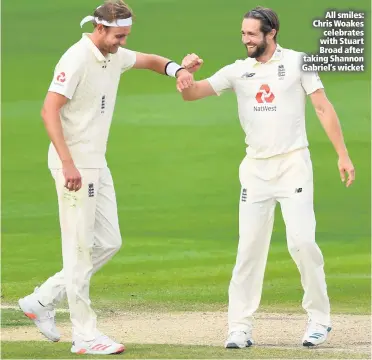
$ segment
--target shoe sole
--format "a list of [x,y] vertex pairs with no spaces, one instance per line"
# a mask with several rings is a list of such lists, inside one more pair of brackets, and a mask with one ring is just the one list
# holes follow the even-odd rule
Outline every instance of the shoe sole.
[[325,340],[318,344],[315,344],[309,341],[305,340],[303,343],[303,346],[308,347],[315,347],[320,345],[324,343],[327,340]]
[[43,333],[37,325],[36,320],[37,320],[37,316],[33,313],[32,313],[30,309],[28,309],[25,307],[23,299],[19,299],[18,303],[21,310],[27,318],[28,318],[33,321],[39,332],[49,340],[55,342],[59,342],[60,339],[52,338],[50,338]]
[[88,349],[82,349],[75,351],[72,350],[71,352],[79,355],[115,355],[123,353],[125,350],[125,346],[121,345],[115,352],[107,352],[91,351]]
[[251,340],[248,340],[245,346],[242,347],[238,345],[235,343],[229,343],[224,347],[227,349],[239,349],[243,348],[250,347],[254,344],[253,343]]
[[308,347],[312,347],[316,346],[316,345],[310,342],[306,341],[304,341],[303,344],[303,346]]

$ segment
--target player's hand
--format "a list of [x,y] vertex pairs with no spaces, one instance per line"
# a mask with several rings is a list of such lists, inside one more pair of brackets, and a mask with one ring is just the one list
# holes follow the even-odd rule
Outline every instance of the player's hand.
[[194,84],[194,79],[192,74],[186,70],[184,69],[182,69],[177,72],[177,89],[180,93],[181,92],[185,89],[189,88],[190,87]]
[[[338,166],[342,182],[346,182],[346,187],[348,187],[354,182],[355,178],[355,170],[352,162],[349,156],[347,155],[343,155],[345,156],[340,156],[338,160]],[[346,177],[346,173],[347,175],[347,180]]]
[[75,166],[73,162],[74,161],[65,161],[67,162],[63,162],[63,172],[65,179],[65,187],[70,191],[78,191],[82,186],[82,180],[80,172],[78,170]]
[[193,53],[194,54],[189,54],[183,58],[181,66],[183,67],[188,71],[191,73],[193,73],[199,70],[203,63],[203,60],[197,55]]

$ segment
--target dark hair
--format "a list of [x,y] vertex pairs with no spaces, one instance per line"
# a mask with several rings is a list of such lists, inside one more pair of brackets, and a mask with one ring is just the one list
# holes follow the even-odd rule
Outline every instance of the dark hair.
[[259,6],[251,10],[244,15],[244,18],[248,19],[249,18],[257,19],[261,21],[261,30],[264,34],[265,35],[269,33],[272,29],[276,29],[276,33],[274,37],[274,41],[276,42],[276,38],[279,31],[279,20],[277,15],[272,9]]
[[[96,9],[94,12],[94,17],[98,17],[100,20],[104,20],[108,22],[112,22],[119,19],[126,19],[130,17],[134,17],[133,11],[129,7],[124,1],[120,0],[106,0],[104,4]],[[98,25],[93,21],[94,25]]]

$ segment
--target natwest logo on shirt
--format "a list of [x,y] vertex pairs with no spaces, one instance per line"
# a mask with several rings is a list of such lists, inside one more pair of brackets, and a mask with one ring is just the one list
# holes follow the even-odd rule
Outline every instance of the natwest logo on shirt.
[[265,84],[261,86],[257,94],[256,95],[256,99],[258,103],[272,103],[275,98],[274,94],[271,91],[269,85]]
[[[259,89],[255,97],[257,102],[260,104],[270,104],[274,101],[275,97],[274,93],[272,92],[271,91],[270,86],[267,84],[263,84]],[[254,111],[276,111],[276,105],[261,105],[259,106],[254,106]]]
[[66,76],[65,72],[62,72],[58,74],[56,78],[57,81],[61,83],[64,83],[66,80]]

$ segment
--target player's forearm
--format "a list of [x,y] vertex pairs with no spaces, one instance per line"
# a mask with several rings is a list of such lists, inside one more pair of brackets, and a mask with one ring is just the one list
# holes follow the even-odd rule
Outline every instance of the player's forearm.
[[347,149],[345,144],[343,135],[340,123],[336,112],[333,107],[331,103],[328,103],[321,108],[316,109],[316,113],[329,139],[333,145],[339,157],[348,155]]
[[150,58],[149,65],[149,69],[160,74],[164,75],[166,74],[165,71],[166,66],[171,60],[167,58],[157,55],[148,55]]
[[181,95],[182,93],[183,100],[188,101],[193,101],[198,99],[198,85],[196,81],[193,86],[183,90],[182,91]]
[[55,111],[48,111],[44,109],[42,111],[42,116],[46,130],[50,139],[54,146],[59,156],[62,163],[74,162],[73,160],[65,140],[64,138],[62,126],[59,114],[59,112]]

